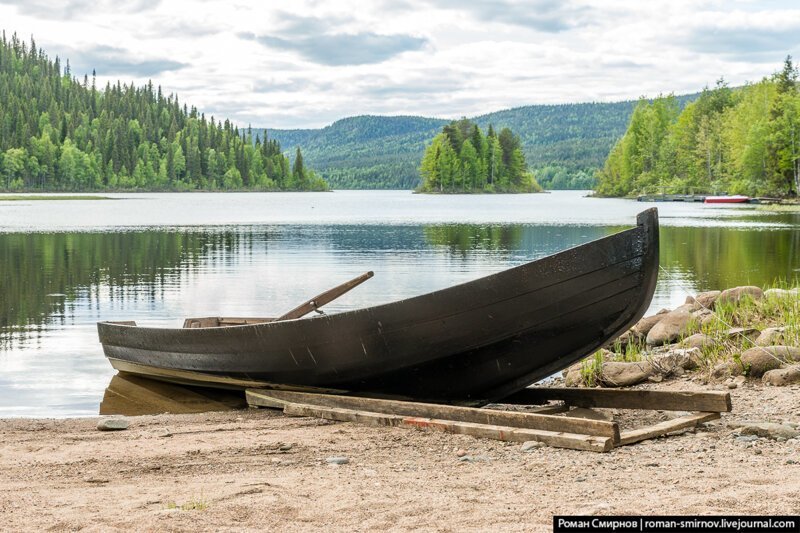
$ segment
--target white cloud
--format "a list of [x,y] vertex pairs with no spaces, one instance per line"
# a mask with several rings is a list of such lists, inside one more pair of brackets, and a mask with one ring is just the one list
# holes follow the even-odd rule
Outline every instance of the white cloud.
[[785,55],[800,50],[800,11],[793,2],[659,0],[646,3],[632,0],[506,0],[465,2],[450,0],[415,0],[375,2],[299,0],[284,8],[253,0],[240,0],[236,3],[138,0],[119,10],[111,0],[46,2],[39,0],[0,0],[0,23],[7,32],[16,32],[25,39],[32,35],[52,57],[69,58],[76,77],[97,69],[99,86],[119,78],[143,85],[148,78],[208,114],[244,125],[274,128],[321,126],[342,117],[360,114],[401,114],[446,117],[470,116],[528,104],[620,100],[671,92],[693,92],[723,76],[733,85],[756,80],[778,69]]

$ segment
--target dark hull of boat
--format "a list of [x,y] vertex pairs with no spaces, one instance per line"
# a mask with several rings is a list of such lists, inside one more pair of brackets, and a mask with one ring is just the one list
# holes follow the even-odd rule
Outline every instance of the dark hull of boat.
[[654,208],[638,215],[637,227],[474,281],[389,304],[312,318],[238,326],[185,329],[147,328],[103,321],[97,325],[106,356],[120,369],[148,374],[147,368],[163,369],[160,379],[169,379],[169,370],[199,372],[208,377],[247,379],[307,387],[319,387],[437,402],[481,404],[503,398],[570,365],[625,331],[645,313],[654,292],[658,268],[658,212]]

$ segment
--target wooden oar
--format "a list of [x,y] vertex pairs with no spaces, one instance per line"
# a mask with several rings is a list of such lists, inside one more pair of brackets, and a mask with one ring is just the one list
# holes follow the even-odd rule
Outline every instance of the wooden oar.
[[371,271],[369,271],[353,279],[320,294],[275,319],[275,321],[294,319],[299,318],[311,312],[341,296],[370,278],[375,274]]

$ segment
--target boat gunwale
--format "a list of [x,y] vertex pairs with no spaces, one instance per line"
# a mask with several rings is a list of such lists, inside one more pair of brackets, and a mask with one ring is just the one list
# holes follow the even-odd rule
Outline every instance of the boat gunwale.
[[[192,332],[230,330],[245,331],[238,328],[269,329],[278,325],[294,323],[301,321],[316,321],[329,319],[333,317],[339,319],[380,310],[402,304],[431,297],[436,297],[449,292],[453,292],[474,284],[484,283],[509,276],[531,265],[544,260],[556,261],[559,256],[570,254],[583,247],[590,246],[602,241],[638,231],[647,231],[648,226],[657,220],[657,208],[649,208],[637,214],[637,224],[633,227],[602,237],[561,250],[555,253],[514,266],[498,272],[418,295],[371,306],[314,316],[309,318],[304,317],[286,320],[248,324],[237,324],[199,328],[170,328],[143,326],[120,323],[125,321],[101,321],[97,323],[98,329],[103,328],[125,330],[156,331],[162,334],[172,332]],[[633,255],[624,261],[646,256],[646,252],[639,255]],[[590,271],[595,273],[609,265]],[[537,290],[557,284],[553,284],[537,288]],[[643,304],[649,305],[649,301]]]

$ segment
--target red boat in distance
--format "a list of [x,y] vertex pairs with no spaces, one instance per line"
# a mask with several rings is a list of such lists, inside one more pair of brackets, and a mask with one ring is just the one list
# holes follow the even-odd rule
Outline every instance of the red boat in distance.
[[733,203],[746,203],[750,201],[750,197],[742,195],[727,195],[723,196],[708,196],[704,198],[704,203],[710,204]]

